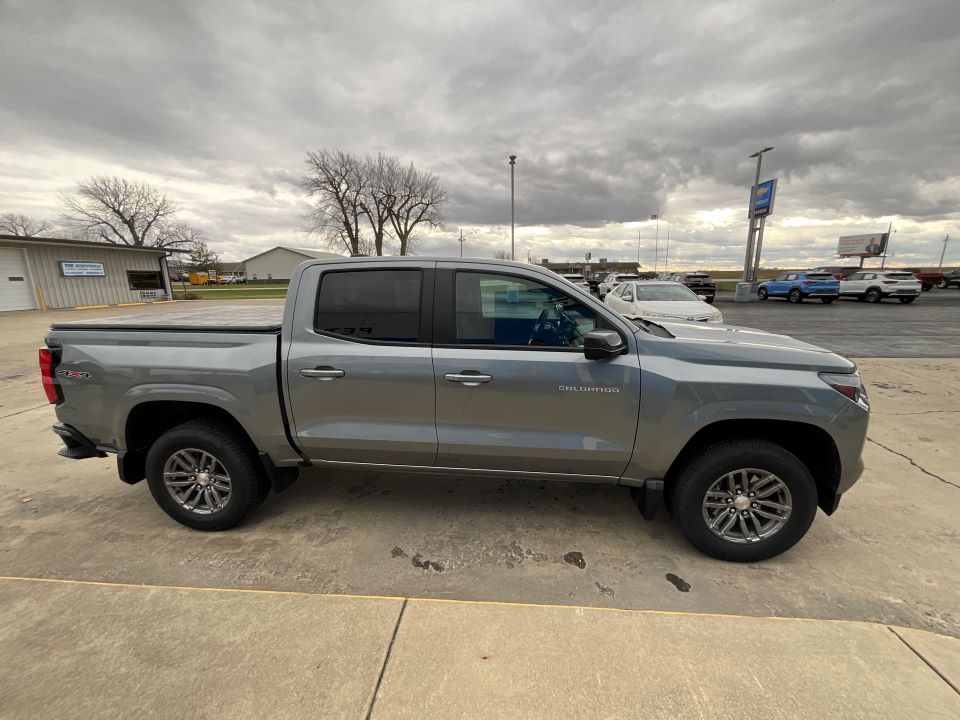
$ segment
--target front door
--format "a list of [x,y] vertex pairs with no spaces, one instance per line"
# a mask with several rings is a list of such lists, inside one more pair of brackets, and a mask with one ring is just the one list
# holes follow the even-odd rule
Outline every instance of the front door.
[[563,289],[562,282],[536,281],[510,274],[502,268],[466,270],[438,267],[437,323],[435,333],[434,366],[437,397],[438,466],[523,472],[568,474],[600,481],[620,477],[630,459],[635,439],[640,399],[640,371],[633,333],[621,332],[629,352],[606,360],[586,360],[582,350],[582,335],[598,326],[612,327],[619,323],[604,320],[602,312]]
[[296,438],[310,460],[398,465],[431,466],[436,458],[435,396],[430,337],[434,271],[407,261],[362,266],[348,264],[311,266],[303,273],[297,295],[286,364],[288,401]]

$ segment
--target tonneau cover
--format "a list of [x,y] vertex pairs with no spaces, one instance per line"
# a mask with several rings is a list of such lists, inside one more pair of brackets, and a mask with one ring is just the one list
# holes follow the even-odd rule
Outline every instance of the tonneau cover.
[[277,332],[281,329],[283,305],[257,306],[220,306],[178,309],[167,312],[118,316],[56,323],[51,326],[55,330],[143,330],[147,331],[240,332]]

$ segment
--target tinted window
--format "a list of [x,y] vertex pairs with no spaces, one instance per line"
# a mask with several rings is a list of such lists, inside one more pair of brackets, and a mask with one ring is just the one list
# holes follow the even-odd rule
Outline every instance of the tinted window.
[[821,280],[830,280],[834,279],[832,274],[828,273],[809,273],[805,276],[810,279]]
[[161,273],[158,271],[127,271],[129,290],[143,290],[164,289]]
[[325,273],[322,277],[318,298],[315,326],[318,331],[360,339],[402,342],[416,342],[419,334],[421,275],[420,270],[362,270]]
[[584,334],[594,329],[595,317],[594,312],[559,290],[536,282],[511,276],[464,272],[458,272],[456,276],[456,342],[465,344],[520,346],[582,347]]

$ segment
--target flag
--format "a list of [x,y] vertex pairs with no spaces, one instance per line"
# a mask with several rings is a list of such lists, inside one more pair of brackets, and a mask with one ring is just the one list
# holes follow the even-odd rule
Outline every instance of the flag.
[[658,218],[658,214],[652,214],[649,219],[652,220],[657,220]]

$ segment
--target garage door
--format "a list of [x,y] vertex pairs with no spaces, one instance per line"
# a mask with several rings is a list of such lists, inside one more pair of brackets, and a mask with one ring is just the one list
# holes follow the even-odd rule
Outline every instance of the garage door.
[[34,309],[34,295],[29,281],[23,252],[18,249],[5,248],[0,250],[0,311]]

